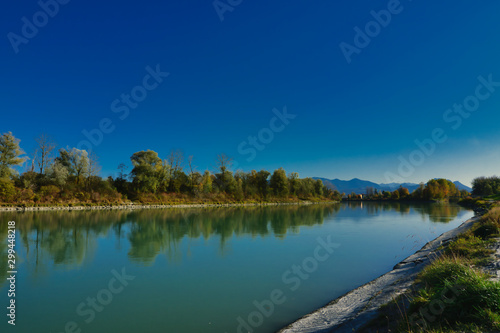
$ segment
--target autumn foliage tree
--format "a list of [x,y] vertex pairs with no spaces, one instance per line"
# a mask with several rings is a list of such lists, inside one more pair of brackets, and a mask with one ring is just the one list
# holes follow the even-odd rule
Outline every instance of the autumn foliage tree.
[[450,181],[446,179],[440,178],[442,179],[432,179],[428,181],[423,192],[423,197],[430,200],[435,199],[441,200],[446,199],[453,196],[458,196],[460,195],[459,191],[454,184]]

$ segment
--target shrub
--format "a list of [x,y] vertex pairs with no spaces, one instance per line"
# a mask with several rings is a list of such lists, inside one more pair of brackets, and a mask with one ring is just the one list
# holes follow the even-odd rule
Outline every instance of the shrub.
[[17,196],[17,201],[31,201],[35,199],[35,194],[32,189],[22,189],[18,191]]
[[4,178],[0,178],[0,201],[7,202],[8,202],[12,201],[16,193],[16,190],[13,183],[8,179]]
[[40,189],[40,193],[42,196],[43,197],[48,197],[52,198],[56,196],[60,191],[60,190],[57,186],[53,185],[49,185],[47,186],[42,186]]

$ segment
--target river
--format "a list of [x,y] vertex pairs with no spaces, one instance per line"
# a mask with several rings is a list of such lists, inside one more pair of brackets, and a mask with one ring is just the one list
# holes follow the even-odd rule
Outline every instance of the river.
[[[473,216],[473,212],[452,204],[355,203],[284,206],[182,209],[163,209],[0,213],[0,299],[6,314],[8,302],[7,221],[16,220],[16,332],[90,332],[94,333],[127,332],[274,332],[337,297],[387,272],[397,263],[419,249],[426,243]],[[5,313],[0,327],[8,326]]]

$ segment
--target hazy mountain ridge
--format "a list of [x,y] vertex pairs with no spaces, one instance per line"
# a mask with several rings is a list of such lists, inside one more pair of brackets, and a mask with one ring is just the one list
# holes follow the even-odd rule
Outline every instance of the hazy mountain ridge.
[[[341,193],[343,192],[347,194],[354,192],[358,194],[366,194],[366,187],[372,187],[380,191],[393,191],[402,186],[406,188],[411,192],[418,188],[421,184],[413,183],[398,183],[380,184],[365,180],[354,178],[350,180],[330,179],[323,178],[319,177],[313,177],[313,179],[318,179],[322,180],[325,186],[333,190],[337,190]],[[470,192],[473,190],[471,188],[457,181],[452,182],[456,185],[459,190],[465,189]]]

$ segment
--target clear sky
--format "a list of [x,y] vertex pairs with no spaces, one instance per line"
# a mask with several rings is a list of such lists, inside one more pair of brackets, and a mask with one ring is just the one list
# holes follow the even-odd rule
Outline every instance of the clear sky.
[[[307,176],[347,179],[355,177],[380,182],[389,182],[394,175],[405,181],[418,182],[439,176],[468,183],[476,176],[500,174],[500,19],[500,2],[492,0],[474,1],[301,1],[219,0],[198,0],[138,1],[18,0],[4,3],[0,16],[1,43],[0,82],[1,111],[0,132],[12,131],[28,154],[35,148],[34,138],[41,133],[48,133],[63,147],[91,148],[100,158],[103,177],[111,174],[136,151],[152,149],[165,159],[171,149],[182,149],[186,155],[193,155],[198,170],[213,169],[216,154],[225,153],[235,159],[243,170],[283,168]],[[94,144],[84,135],[84,130],[93,134]],[[467,109],[453,108],[455,104],[467,103]],[[421,149],[414,140],[426,143]]]

